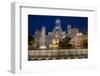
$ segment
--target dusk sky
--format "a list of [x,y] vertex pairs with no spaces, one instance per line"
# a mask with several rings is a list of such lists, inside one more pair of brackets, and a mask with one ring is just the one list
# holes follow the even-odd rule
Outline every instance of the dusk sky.
[[36,30],[40,30],[41,27],[44,26],[46,27],[46,32],[51,32],[53,29],[54,28],[56,19],[59,18],[61,22],[61,26],[64,32],[65,31],[67,30],[67,25],[71,25],[73,29],[74,28],[78,28],[80,31],[81,32],[86,33],[88,30],[88,17],[81,17],[67,16],[52,16],[38,15],[28,15],[28,33],[34,35],[34,34]]

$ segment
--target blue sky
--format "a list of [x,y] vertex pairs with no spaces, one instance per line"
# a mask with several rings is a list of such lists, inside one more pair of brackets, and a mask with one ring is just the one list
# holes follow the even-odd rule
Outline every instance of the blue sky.
[[64,32],[65,30],[66,32],[67,26],[67,25],[71,25],[74,29],[74,27],[79,29],[81,31],[79,32],[87,33],[88,29],[88,17],[81,17],[67,16],[53,16],[39,15],[28,15],[28,34],[30,34],[34,35],[34,34],[36,30],[40,30],[41,27],[44,26],[46,27],[46,32],[51,32],[53,29],[54,28],[56,19],[59,18],[61,21],[61,26]]

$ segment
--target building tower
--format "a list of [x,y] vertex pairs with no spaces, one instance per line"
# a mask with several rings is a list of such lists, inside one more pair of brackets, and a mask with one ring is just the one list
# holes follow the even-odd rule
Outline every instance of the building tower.
[[60,27],[61,26],[61,22],[59,18],[55,20],[57,21],[55,23],[56,27]]
[[40,44],[40,49],[46,49],[46,38],[45,40],[46,36],[46,28],[43,26],[42,25],[41,31]]
[[60,18],[56,19],[55,24],[54,31],[57,31],[62,32],[61,23],[60,19],[58,19]]
[[54,26],[53,32],[56,38],[60,39],[62,37],[62,33],[61,22],[59,18],[57,20],[56,18],[55,24],[55,28]]

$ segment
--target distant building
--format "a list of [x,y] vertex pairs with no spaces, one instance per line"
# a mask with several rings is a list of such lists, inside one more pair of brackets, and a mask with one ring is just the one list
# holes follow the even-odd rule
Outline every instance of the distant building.
[[68,25],[67,30],[67,36],[71,38],[70,44],[71,43],[75,48],[79,48],[82,47],[82,44],[84,37],[83,33],[79,32],[79,29],[77,28],[71,28],[71,25]]
[[72,39],[71,37],[71,42],[70,43],[76,48],[81,48],[82,46],[83,41],[84,37],[85,36],[81,33],[77,33]]
[[77,28],[71,28],[71,25],[68,25],[67,28],[67,36],[73,38],[75,36],[76,36],[77,33],[79,33],[79,29]]

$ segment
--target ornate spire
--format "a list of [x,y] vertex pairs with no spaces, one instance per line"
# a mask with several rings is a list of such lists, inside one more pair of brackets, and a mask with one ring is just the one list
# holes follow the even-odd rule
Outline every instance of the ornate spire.
[[57,18],[55,24],[56,22],[56,27],[59,27],[61,24],[61,22],[59,18]]

